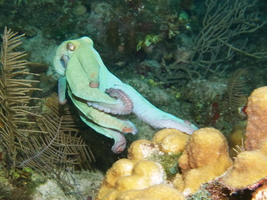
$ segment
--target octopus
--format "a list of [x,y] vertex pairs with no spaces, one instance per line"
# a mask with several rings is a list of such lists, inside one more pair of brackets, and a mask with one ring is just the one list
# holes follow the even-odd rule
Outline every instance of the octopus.
[[126,148],[126,140],[123,134],[137,134],[137,129],[133,123],[126,118],[133,112],[138,118],[155,128],[163,129],[164,128],[173,128],[189,134],[198,129],[195,125],[186,120],[181,119],[173,115],[158,109],[147,100],[132,87],[124,83],[109,71],[103,62],[98,52],[94,49],[92,40],[88,37],[83,37],[78,39],[65,41],[57,48],[54,60],[54,69],[60,76],[58,83],[58,99],[60,104],[65,104],[67,100],[67,94],[77,108],[81,120],[97,132],[115,140],[111,150],[115,153],[120,153]]

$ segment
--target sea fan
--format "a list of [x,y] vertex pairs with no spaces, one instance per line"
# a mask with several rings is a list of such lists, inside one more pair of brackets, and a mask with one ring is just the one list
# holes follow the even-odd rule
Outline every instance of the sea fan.
[[1,53],[0,90],[0,137],[2,138],[6,153],[4,159],[9,168],[23,167],[28,166],[40,171],[51,174],[55,173],[55,169],[63,170],[67,168],[69,169],[78,166],[90,168],[90,163],[94,161],[94,157],[90,149],[85,143],[79,132],[79,127],[77,127],[76,121],[71,113],[67,109],[61,114],[57,98],[54,94],[44,102],[43,100],[32,96],[34,91],[40,91],[39,88],[34,87],[38,81],[30,79],[39,75],[29,72],[26,65],[28,62],[24,59],[26,52],[16,52],[15,48],[21,44],[20,38],[24,35],[19,35],[5,28]]
[[31,86],[38,81],[34,80],[30,80],[25,77],[30,76],[37,76],[37,74],[30,73],[26,68],[27,61],[23,59],[27,53],[23,52],[15,52],[14,49],[21,44],[20,39],[23,35],[17,36],[17,33],[13,33],[12,31],[5,28],[3,37],[3,41],[1,51],[1,60],[0,83],[0,123],[0,135],[3,140],[3,144],[7,150],[7,159],[12,167],[13,169],[15,167],[18,153],[17,150],[21,149],[23,142],[30,133],[37,132],[35,123],[28,119],[32,116],[36,116],[35,111],[38,110],[38,106],[30,106],[30,101],[37,98],[30,97],[28,94],[39,89]]

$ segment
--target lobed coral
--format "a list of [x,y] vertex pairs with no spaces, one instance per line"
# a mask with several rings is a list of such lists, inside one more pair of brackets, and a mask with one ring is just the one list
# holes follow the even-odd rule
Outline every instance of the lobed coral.
[[263,145],[262,150],[246,151],[242,152],[238,154],[235,160],[233,167],[230,168],[221,180],[222,184],[226,186],[232,190],[239,190],[249,188],[251,185],[253,190],[254,189],[252,185],[256,184],[257,187],[256,183],[267,176],[267,153],[266,155],[267,149],[267,144]]
[[119,200],[175,200],[184,200],[184,198],[182,194],[178,191],[171,187],[165,184],[161,184],[159,185],[155,185],[144,189],[140,191],[134,190],[130,190],[124,193],[119,194],[117,198]]
[[127,159],[117,161],[108,172],[99,192],[97,199],[113,200],[117,200],[121,199],[126,200],[134,200],[138,199],[142,200],[157,199],[165,199],[170,200],[175,199],[180,200],[184,199],[182,194],[173,188],[165,184],[165,173],[162,167],[159,163],[151,161],[144,160],[138,161],[134,161]]
[[221,175],[232,165],[232,161],[229,156],[227,143],[226,139],[221,132],[213,128],[203,128],[194,132],[190,138],[187,145],[185,150],[180,158],[178,162],[179,166],[182,170],[182,175],[178,175],[174,181],[176,187],[183,190],[184,194],[188,195],[193,193],[197,191],[202,184],[212,180],[217,177]]
[[[139,140],[133,142],[128,151],[128,159],[122,159],[116,162],[107,173],[100,190],[97,199],[161,199],[184,199],[184,193],[190,191],[190,193],[195,192],[202,184],[215,178],[223,173],[233,163],[229,157],[227,142],[223,135],[218,130],[211,128],[205,128],[194,132],[191,137],[181,132],[174,129],[165,129],[160,131],[155,134],[153,141]],[[183,174],[178,173],[178,162]],[[171,171],[176,176],[166,176]],[[182,156],[178,159],[179,155],[183,152]],[[164,162],[172,162],[167,164]],[[156,189],[157,193],[153,193]]]
[[237,155],[233,167],[228,170],[228,171],[222,179],[221,182],[229,188],[233,190],[249,188],[253,189],[258,186],[258,182],[262,179],[267,178],[267,124],[267,118],[266,114],[267,108],[267,87],[262,87],[253,91],[251,95],[248,100],[248,105],[247,109],[248,119],[246,130],[246,136],[245,147],[246,151],[244,151]]
[[259,149],[260,147],[260,143],[264,140],[262,139],[267,138],[267,117],[266,112],[267,114],[267,87],[260,87],[262,88],[255,89],[251,95],[250,96],[248,100],[247,110],[246,111],[248,116],[248,120],[246,130],[246,136],[247,138],[245,142],[246,150],[252,150]]
[[[107,173],[98,195],[97,200],[131,200],[135,199],[142,200],[150,199],[154,200],[167,199],[196,199],[199,194],[203,194],[210,199],[231,199],[236,197],[229,197],[234,193],[238,193],[239,190],[250,189],[253,200],[266,199],[267,173],[267,137],[266,130],[267,119],[264,114],[267,110],[267,87],[263,87],[255,90],[249,98],[248,109],[248,124],[246,129],[247,133],[245,150],[238,154],[233,162],[230,157],[228,151],[228,145],[226,139],[221,132],[213,128],[202,128],[196,131],[190,136],[173,129],[165,129],[160,131],[155,134],[153,141],[142,140],[134,141],[128,150],[128,159],[124,159],[117,161]],[[175,165],[177,168],[173,176],[167,176],[168,171],[167,168]],[[176,155],[175,159],[166,159],[167,157]],[[170,162],[168,166],[163,162]]]
[[[165,129],[156,133],[153,141],[143,140],[138,140],[132,143],[132,144],[128,150],[128,159],[122,159],[113,164],[113,166],[109,169],[103,182],[97,197],[98,200],[107,199],[122,199],[126,200],[137,199],[143,200],[148,199],[178,199],[184,199],[182,193],[167,183],[166,169],[165,169],[161,159],[162,157],[166,158],[170,154],[176,154],[183,151],[188,137],[187,135],[174,129]],[[175,143],[179,138],[179,143]],[[170,149],[166,147],[170,145]],[[161,155],[156,157],[155,155]]]
[[166,153],[177,154],[181,152],[185,149],[186,144],[189,137],[189,135],[187,135],[175,129],[165,129],[156,133],[153,140],[154,142],[159,144],[162,151]]

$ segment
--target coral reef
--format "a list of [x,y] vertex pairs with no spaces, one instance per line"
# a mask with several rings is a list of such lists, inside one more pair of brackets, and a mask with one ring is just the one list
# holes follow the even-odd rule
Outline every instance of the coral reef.
[[267,157],[266,150],[267,152],[267,145],[263,145],[262,150],[246,151],[242,152],[238,154],[235,160],[233,167],[229,169],[222,179],[221,181],[223,185],[227,186],[230,189],[235,191],[238,190],[249,188],[253,189],[258,186],[257,182],[259,182],[259,181],[267,176],[267,167],[266,163]]
[[222,183],[228,187],[233,190],[249,188],[257,188],[259,181],[267,176],[267,169],[266,165],[267,155],[267,135],[266,126],[267,120],[266,116],[267,102],[267,87],[261,87],[253,91],[248,100],[248,105],[247,109],[248,119],[246,130],[246,134],[245,147],[246,151],[244,151],[237,155],[233,167],[228,170],[228,171],[222,179]]
[[[232,161],[229,156],[228,151],[228,147],[226,139],[220,131],[212,128],[203,128],[194,132],[191,137],[190,137],[185,150],[182,155],[178,160],[179,166],[182,171],[182,177],[178,176],[175,178],[178,180],[174,180],[176,186],[179,188],[183,185],[182,191],[183,190],[185,194],[191,194],[197,191],[201,184],[208,182],[224,173],[232,164]],[[182,178],[183,182],[181,185],[181,179]]]
[[246,130],[246,136],[247,138],[245,144],[246,150],[252,150],[259,149],[261,144],[266,137],[267,139],[267,114],[266,116],[267,110],[267,87],[260,87],[262,88],[255,89],[248,99],[248,103],[246,111],[248,116],[248,120]]
[[161,198],[157,197],[158,199],[162,199],[168,190],[170,192],[169,196],[165,196],[166,199],[183,199],[182,194],[170,187],[164,184],[164,180],[166,175],[162,167],[159,163],[151,161],[145,160],[137,161],[126,159],[118,160],[107,173],[99,193],[97,199],[133,199],[140,198],[146,191],[146,197],[143,199],[149,199],[154,198],[155,195],[153,191],[159,191],[156,193],[162,196]]
[[154,142],[159,144],[162,151],[165,153],[177,154],[182,152],[185,148],[189,135],[187,135],[175,129],[164,129],[156,133],[153,140]]
[[[218,130],[211,128],[204,128],[194,132],[191,137],[183,133],[173,129],[165,129],[160,131],[155,134],[153,141],[139,140],[133,142],[129,149],[128,158],[117,161],[107,173],[100,190],[97,199],[120,199],[122,196],[126,198],[133,199],[146,191],[153,191],[154,186],[158,188],[158,196],[149,196],[149,192],[146,193],[150,199],[162,199],[161,192],[166,190],[177,191],[169,193],[177,195],[176,199],[183,199],[182,192],[187,195],[196,192],[202,183],[210,181],[224,173],[233,162],[229,159],[227,142],[223,135]],[[182,156],[178,159],[179,155],[173,159],[163,159],[163,157],[167,157],[171,155],[176,155],[183,152]],[[178,164],[182,171],[181,175],[178,170],[173,167]],[[170,171],[172,167],[173,176],[167,176]],[[164,162],[173,162],[173,164],[166,165]],[[172,197],[165,196],[166,200]]]
[[135,190],[130,190],[126,192],[119,194],[117,198],[119,200],[175,200],[182,200],[186,199],[183,196],[183,195],[173,188],[168,186],[169,185],[161,184],[159,185],[155,185],[144,189],[139,191]]
[[[97,199],[138,199],[142,197],[142,199],[184,199],[182,193],[167,184],[167,166],[163,164],[163,160],[160,159],[171,154],[174,155],[184,150],[188,135],[174,129],[165,129],[156,133],[153,141],[143,140],[138,140],[132,143],[132,144],[128,150],[128,159],[122,159],[117,161],[108,171],[103,182],[100,190]],[[171,148],[166,149],[164,146],[170,143]],[[176,143],[178,138],[183,140],[177,144]],[[177,156],[175,162],[177,165]]]
[[[155,134],[153,141],[143,140],[138,140],[132,143],[128,151],[128,159],[119,160],[113,166],[106,175],[97,198],[98,200],[107,199],[131,199],[140,198],[140,193],[145,192],[144,200],[148,197],[151,199],[162,199],[161,192],[166,189],[178,192],[177,195],[183,195],[178,198],[195,199],[234,199],[240,194],[240,198],[249,199],[248,195],[252,195],[254,200],[259,199],[264,199],[266,195],[267,175],[267,169],[266,165],[267,155],[267,134],[264,134],[266,121],[265,112],[266,114],[267,101],[266,94],[267,87],[263,87],[255,90],[249,98],[248,107],[248,123],[246,128],[247,134],[245,150],[241,146],[233,162],[230,157],[227,140],[221,132],[213,128],[202,128],[196,131],[190,136],[184,134],[172,129],[165,129],[160,131]],[[238,144],[244,137],[242,127],[237,130],[233,130],[232,143]],[[156,196],[149,196],[150,191],[153,191],[156,186],[159,192]],[[173,155],[179,155],[174,159],[169,159]],[[248,192],[244,193],[247,188]]]
[[[29,75],[20,74],[20,70],[7,70],[2,66],[1,85],[0,156],[0,179],[3,174],[9,175],[8,170],[25,165],[33,167],[45,163],[46,167],[40,165],[43,170],[47,169],[47,165],[52,169],[67,161],[66,169],[83,167],[79,163],[84,160],[76,147],[77,143],[82,148],[92,147],[97,162],[93,165],[102,170],[96,175],[100,178],[95,182],[91,175],[85,176],[82,172],[81,177],[92,181],[91,185],[83,182],[75,182],[74,188],[86,186],[90,188],[83,199],[93,197],[100,183],[101,173],[107,170],[115,160],[125,157],[125,151],[121,156],[113,155],[109,150],[112,145],[112,141],[98,135],[87,129],[79,124],[79,133],[76,126],[63,128],[70,118],[64,115],[61,124],[59,112],[51,115],[54,129],[49,132],[41,133],[31,132],[40,123],[45,130],[47,123],[36,115],[51,114],[45,107],[34,107],[43,104],[35,99],[23,103],[20,94],[25,92],[31,98],[33,94],[41,100],[56,91],[56,77],[51,66],[56,46],[64,40],[87,35],[93,38],[96,46],[112,73],[133,85],[148,99],[155,105],[167,112],[192,120],[201,127],[211,126],[221,130],[228,138],[230,155],[235,164],[224,174],[201,186],[197,192],[185,199],[202,199],[225,200],[247,199],[259,200],[266,199],[266,150],[265,143],[266,108],[263,101],[267,92],[260,92],[251,99],[249,109],[240,101],[239,106],[235,102],[236,89],[227,85],[227,79],[233,70],[247,68],[249,77],[243,88],[245,97],[255,88],[266,85],[266,80],[267,4],[267,0],[249,1],[235,0],[231,1],[209,0],[202,1],[186,0],[120,0],[116,1],[102,0],[63,0],[18,0],[12,1],[0,0],[0,28],[7,26],[20,34],[25,33],[25,37],[21,38],[23,43],[17,50],[27,50],[26,59],[44,66],[29,66],[25,72],[39,74],[41,78]],[[137,138],[148,139],[134,142],[130,147],[126,163],[113,176],[132,176],[132,169],[138,161],[152,161],[159,164],[165,172],[164,183],[143,189],[133,190],[116,196],[121,199],[133,198],[138,199],[148,198],[153,199],[161,198],[162,193],[178,193],[173,182],[180,180],[178,196],[185,186],[186,173],[178,164],[180,154],[186,154],[185,148],[190,136],[164,130],[152,139],[155,129],[130,116],[140,131],[140,135],[126,137],[128,144]],[[39,189],[46,195],[37,195],[32,199],[76,199],[70,190],[68,196],[58,195],[53,198],[55,185],[48,187]],[[3,188],[0,181],[0,199],[8,196],[12,199],[23,199],[23,187]],[[63,141],[76,141],[74,145],[57,145]],[[58,150],[64,152],[64,158],[57,162],[62,154],[50,154]],[[15,77],[4,78],[10,71]],[[86,135],[86,144],[82,142],[81,135]],[[248,115],[248,125],[245,129],[246,111]],[[158,36],[159,40],[153,41],[150,36]],[[25,91],[40,88],[44,91]],[[242,111],[245,115],[240,118],[238,111]],[[136,51],[138,43],[142,44],[140,50]],[[156,198],[152,192],[161,192]],[[226,87],[229,92],[225,102]],[[49,162],[55,158],[55,165]],[[12,176],[20,171],[16,169]],[[44,72],[49,65],[49,72]],[[240,76],[242,82],[246,77]],[[226,101],[229,107],[224,107]],[[74,120],[79,116],[74,114]],[[92,156],[90,152],[87,158]],[[19,181],[21,177],[13,181]],[[28,105],[33,108],[27,109]],[[21,87],[17,87],[18,82]],[[39,108],[43,109],[40,113]]]

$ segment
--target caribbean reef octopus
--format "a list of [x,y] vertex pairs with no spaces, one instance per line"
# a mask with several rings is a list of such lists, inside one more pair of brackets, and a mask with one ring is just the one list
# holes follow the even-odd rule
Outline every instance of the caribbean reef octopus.
[[77,108],[81,119],[85,123],[97,132],[115,140],[111,150],[115,153],[120,153],[126,148],[126,140],[124,136],[125,133],[137,134],[137,130],[134,124],[130,121],[126,119],[128,114],[133,113],[139,118],[153,127],[158,128],[173,128],[189,134],[198,129],[195,125],[185,120],[180,119],[155,107],[132,87],[124,83],[109,71],[104,64],[100,56],[93,46],[93,41],[88,37],[83,37],[78,39],[65,41],[58,48],[54,60],[54,67],[56,71],[60,76],[58,84],[58,96],[60,105],[66,103],[66,92]]

